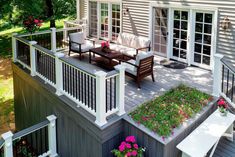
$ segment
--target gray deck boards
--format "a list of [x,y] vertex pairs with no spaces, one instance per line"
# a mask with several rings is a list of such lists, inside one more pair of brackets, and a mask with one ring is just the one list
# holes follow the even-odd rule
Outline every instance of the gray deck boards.
[[[126,112],[130,112],[138,106],[162,94],[170,89],[175,87],[182,83],[192,87],[194,87],[204,92],[211,94],[212,92],[212,75],[211,71],[210,71],[195,67],[188,67],[185,69],[172,69],[166,68],[162,66],[157,63],[160,59],[155,55],[155,63],[154,70],[155,82],[152,82],[151,77],[146,77],[141,83],[141,89],[138,89],[136,84],[132,78],[126,77],[125,90],[125,108]],[[76,54],[72,54],[71,60],[76,64],[80,64],[86,67],[95,71],[102,70],[107,72],[106,70],[99,67],[93,64],[94,65],[88,64],[88,54],[84,55],[84,58],[80,61]]]
[[[228,140],[224,137],[220,139],[220,141],[213,156],[214,157],[234,157],[235,155],[235,138],[234,141],[232,142]],[[235,137],[235,132],[234,135]]]

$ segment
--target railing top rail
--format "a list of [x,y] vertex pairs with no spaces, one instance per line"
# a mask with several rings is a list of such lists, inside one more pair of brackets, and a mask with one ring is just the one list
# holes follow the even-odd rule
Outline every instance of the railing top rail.
[[16,39],[28,45],[30,45],[30,43],[28,42],[31,42],[21,37],[17,36],[15,36]]
[[85,67],[87,66],[82,66],[78,64],[74,63],[76,62],[68,58],[64,57],[60,58],[60,60],[66,64],[70,64],[68,65],[75,67],[73,68],[79,69],[79,70],[84,72],[85,73],[86,73],[92,77],[96,78],[94,77],[96,77],[94,73],[95,73],[95,71],[88,68]]
[[55,57],[55,55],[52,51],[45,48],[37,44],[33,45],[36,49],[41,51],[53,57]]
[[5,142],[3,139],[0,139],[0,148],[2,148]]
[[78,26],[80,27],[72,27],[64,28],[56,30],[56,32],[68,31],[71,30],[82,29],[82,26]]
[[111,78],[117,76],[119,74],[117,70],[113,70],[109,72],[108,72],[106,76],[106,80],[108,78]]
[[48,126],[49,122],[50,124],[49,120],[46,120],[42,122],[32,126],[28,128],[18,132],[14,134],[12,138],[13,140],[13,141],[21,138],[22,137],[23,137],[30,134],[31,133],[41,129],[47,126]]
[[228,58],[224,57],[221,59],[221,61],[228,69],[234,73],[235,73],[235,66],[228,62]]
[[47,30],[36,32],[31,34],[29,33],[25,33],[18,35],[15,36],[21,37],[25,37],[29,36],[33,35],[31,36],[43,34],[51,33],[51,32],[50,28],[49,30]]

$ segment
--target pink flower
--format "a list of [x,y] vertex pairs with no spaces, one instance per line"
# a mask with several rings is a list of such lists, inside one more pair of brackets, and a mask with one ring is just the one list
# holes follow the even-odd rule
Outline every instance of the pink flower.
[[136,149],[138,149],[138,144],[135,144],[132,146]]
[[133,154],[130,152],[129,151],[126,155],[128,156],[126,157],[129,157]]
[[126,144],[126,147],[129,149],[131,149],[131,145],[130,144]]
[[136,141],[135,137],[133,136],[130,136],[126,137],[126,142],[130,142],[135,143]]
[[137,156],[137,154],[138,154],[136,150],[132,151],[131,155],[132,153],[132,156]]
[[162,135],[162,140],[165,141],[165,137],[163,136]]
[[122,152],[125,150],[125,145],[120,145],[119,147],[119,151]]
[[39,23],[39,20],[38,19],[34,19],[34,23],[37,24]]

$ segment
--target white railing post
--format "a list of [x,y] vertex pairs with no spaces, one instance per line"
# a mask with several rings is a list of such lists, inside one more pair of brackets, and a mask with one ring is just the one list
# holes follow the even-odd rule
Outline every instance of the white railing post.
[[29,42],[30,46],[30,58],[31,72],[31,76],[35,76],[36,74],[36,53],[35,48],[36,47],[32,46],[38,43],[35,41],[31,41]]
[[220,96],[221,88],[222,72],[222,64],[221,60],[224,56],[220,54],[215,54],[214,57],[214,65],[213,80],[213,96],[219,97]]
[[13,62],[16,62],[17,58],[17,47],[15,35],[16,37],[17,33],[13,33],[12,36],[12,56]]
[[54,157],[58,156],[57,152],[57,148],[56,133],[56,121],[57,117],[53,115],[49,116],[47,118],[50,122],[50,124],[48,126],[48,135],[49,145],[50,157]]
[[51,48],[52,52],[56,53],[56,28],[51,28]]
[[100,126],[102,126],[107,123],[106,118],[106,107],[105,109],[106,103],[106,98],[105,100],[106,94],[106,87],[105,89],[106,83],[106,75],[108,74],[102,71],[99,71],[95,73],[96,77],[96,119],[95,123]]
[[56,68],[55,66],[56,70],[55,68],[56,72],[56,93],[58,96],[62,95],[63,85],[63,74],[62,65],[62,61],[59,59],[65,56],[64,55],[63,53],[56,52],[58,53],[55,53],[56,58],[55,59]]
[[64,25],[63,38],[64,42],[66,42],[68,37],[67,26],[67,21],[64,21]]
[[116,92],[117,94],[116,99],[116,103],[118,107],[118,113],[116,113],[120,116],[125,114],[124,98],[125,96],[125,66],[121,65],[117,65],[116,67],[115,65],[115,69],[119,72],[119,74],[116,78]]
[[13,146],[12,142],[13,144],[12,140],[13,134],[10,130],[9,132],[7,132],[3,134],[2,133],[2,138],[3,138],[5,142],[4,147],[4,157],[13,157]]

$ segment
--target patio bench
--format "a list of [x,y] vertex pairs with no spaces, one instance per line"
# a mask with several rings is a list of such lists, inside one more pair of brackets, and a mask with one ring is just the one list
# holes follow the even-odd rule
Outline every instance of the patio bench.
[[209,151],[211,151],[208,157],[212,157],[218,144],[221,137],[224,136],[228,138],[228,140],[233,141],[233,124],[235,120],[235,115],[231,114],[233,113],[228,113],[228,115],[226,116],[221,116],[218,110],[217,110],[212,114],[197,128],[188,136],[180,143],[177,146],[178,149],[182,151],[182,157],[205,157]]
[[138,36],[128,33],[119,33],[117,40],[115,44],[110,44],[110,48],[113,50],[121,52],[124,56],[132,58],[132,59],[135,58],[138,53],[145,50],[147,52],[148,50],[149,52],[151,48],[150,46],[151,42],[148,38],[140,36]]

